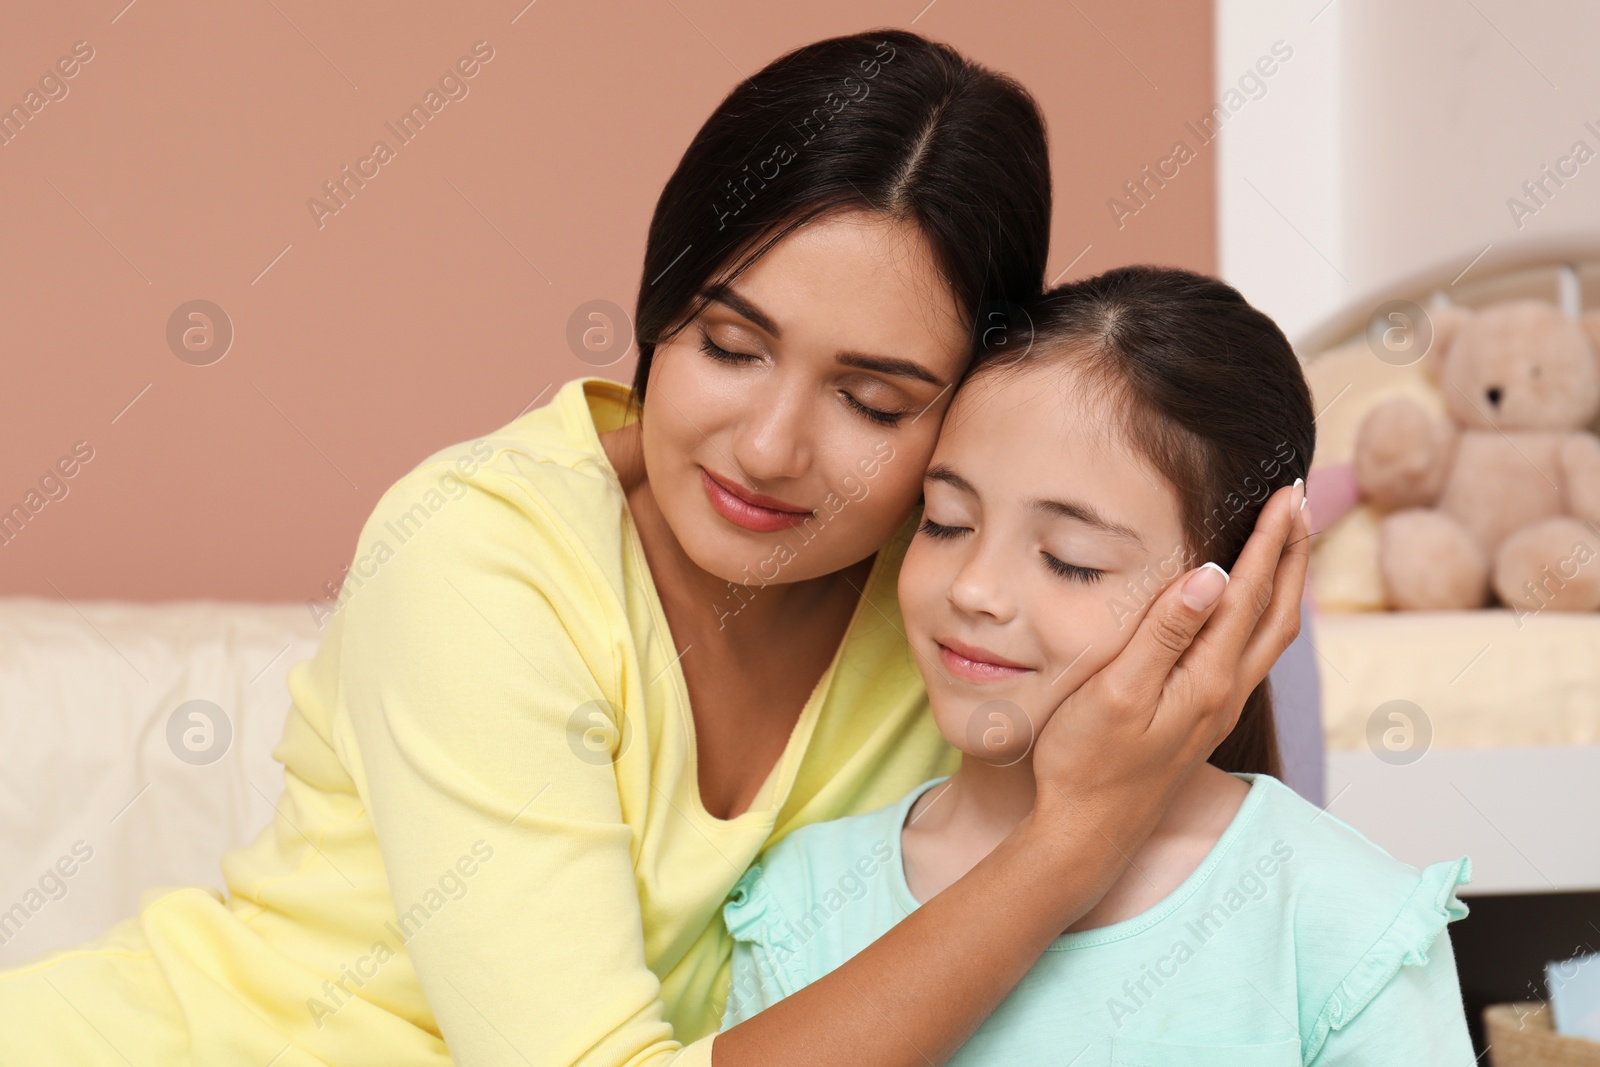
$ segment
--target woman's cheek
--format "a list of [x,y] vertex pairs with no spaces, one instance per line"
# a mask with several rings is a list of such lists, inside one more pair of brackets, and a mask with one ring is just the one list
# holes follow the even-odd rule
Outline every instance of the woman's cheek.
[[937,438],[937,427],[932,432],[904,433],[874,440],[871,446],[873,456],[872,461],[878,469],[873,481],[881,487],[881,495],[893,502],[888,509],[902,516],[910,511],[922,498],[924,475],[931,463]]
[[[851,514],[852,540],[857,536],[881,544],[895,532],[920,495],[924,467],[918,466],[894,440],[881,432],[867,436],[859,436],[828,460],[831,470],[826,480],[844,519]],[[831,430],[819,429],[820,445],[833,433],[842,435],[861,432],[851,424]]]

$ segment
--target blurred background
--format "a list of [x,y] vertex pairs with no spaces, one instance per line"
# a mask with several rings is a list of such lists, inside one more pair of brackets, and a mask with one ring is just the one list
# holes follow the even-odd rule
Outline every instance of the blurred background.
[[[0,14],[0,192],[5,196],[0,393],[0,724],[19,770],[0,779],[0,909],[21,898],[46,864],[81,840],[100,850],[63,900],[0,932],[0,965],[126,914],[151,879],[216,883],[214,855],[264,824],[277,789],[269,756],[286,703],[282,673],[317,645],[317,603],[337,593],[358,531],[384,489],[430,452],[502,426],[575,376],[631,377],[631,311],[653,202],[696,129],[740,77],[808,41],[879,26],[911,28],[1017,77],[1038,99],[1049,125],[1056,196],[1049,281],[1086,276],[1120,264],[1152,261],[1221,274],[1279,322],[1307,359],[1356,337],[1384,299],[1430,300],[1527,269],[1565,270],[1581,304],[1600,256],[1599,8],[1576,0],[1278,0],[818,2],[757,7],[720,0],[317,5],[298,0],[213,4],[73,0]],[[1600,943],[1600,843],[1588,781],[1600,742],[1600,679],[1582,673],[1563,689],[1564,734],[1502,738],[1450,733],[1449,698],[1359,686],[1364,660],[1385,654],[1359,633],[1318,645],[1324,695],[1358,710],[1329,717],[1329,808],[1410,862],[1487,855],[1472,918],[1452,925],[1470,1007],[1544,996],[1542,966]],[[1366,742],[1367,713],[1392,696],[1415,700],[1435,746],[1464,753],[1465,763],[1394,761]],[[201,699],[228,732],[215,761],[173,760],[171,710]],[[1400,787],[1456,805],[1419,828],[1392,814]],[[599,344],[570,340],[596,307],[617,309]],[[1502,670],[1508,687],[1527,681],[1514,657]],[[1546,664],[1585,658],[1545,648]]]
[[[653,203],[696,129],[741,76],[803,42],[878,25],[911,26],[1015,75],[1039,98],[1051,128],[1056,195],[1052,274],[1086,275],[1127,260],[1167,261],[1210,270],[1217,266],[1216,150],[1204,150],[1147,210],[1118,228],[1105,205],[1214,102],[1211,5],[1026,4],[1010,12],[941,0],[922,12],[839,3],[762,7],[691,2],[304,6],[273,0],[257,4],[55,8],[28,13],[0,43],[0,102],[17,98],[80,39],[94,50],[67,88],[0,148],[0,179],[12,202],[4,263],[11,379],[0,424],[0,507],[8,507],[79,440],[95,450],[63,501],[53,502],[3,549],[0,592],[93,597],[307,600],[338,583],[357,532],[382,490],[429,452],[504,424],[565,380],[593,372],[627,380],[633,355],[616,351],[580,360],[565,341],[568,319],[597,298],[632,311]],[[210,300],[233,326],[227,355],[202,368],[175,357],[167,338],[170,316],[194,299]],[[390,129],[481,40],[479,72],[405,143]],[[336,200],[324,184],[344,180],[382,139],[394,157]]]

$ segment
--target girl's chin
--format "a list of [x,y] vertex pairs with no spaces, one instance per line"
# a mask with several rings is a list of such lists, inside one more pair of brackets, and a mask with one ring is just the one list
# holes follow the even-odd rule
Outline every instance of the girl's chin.
[[[1015,702],[997,695],[993,696],[964,696],[961,700],[933,701],[933,718],[945,740],[965,755],[997,767],[1023,764],[1031,754],[1032,745],[1037,736],[1032,717]],[[997,751],[985,747],[984,734],[997,728],[1005,728],[1009,735],[1005,746]]]

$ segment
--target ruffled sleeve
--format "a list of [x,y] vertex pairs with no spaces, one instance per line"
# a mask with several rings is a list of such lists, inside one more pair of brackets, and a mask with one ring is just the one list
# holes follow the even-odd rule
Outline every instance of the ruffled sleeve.
[[811,979],[804,971],[802,950],[795,929],[773,889],[762,864],[758,862],[750,867],[731,890],[723,907],[723,921],[734,940],[730,992],[720,1029],[727,1030],[808,984]]
[[1471,862],[1466,856],[1426,867],[1396,917],[1327,998],[1303,1044],[1304,1063],[1329,1067],[1345,1063],[1406,1062],[1408,1067],[1473,1061],[1453,953],[1448,935],[1440,938],[1448,923],[1467,916],[1468,908],[1456,895],[1458,887],[1470,882]]

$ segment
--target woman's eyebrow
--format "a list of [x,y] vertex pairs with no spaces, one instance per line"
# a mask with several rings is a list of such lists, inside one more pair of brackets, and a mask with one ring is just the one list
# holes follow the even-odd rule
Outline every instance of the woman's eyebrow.
[[1099,529],[1143,548],[1143,542],[1136,531],[1130,527],[1110,519],[1092,504],[1086,501],[1037,499],[1031,502],[1032,509],[1075,520]]
[[702,288],[701,295],[710,301],[724,305],[751,322],[775,339],[781,338],[781,331],[773,319],[725,283],[715,283]]
[[911,378],[932,385],[941,386],[945,384],[929,371],[916,362],[908,359],[877,356],[853,352],[841,352],[837,358],[840,364],[858,369],[866,370],[892,376]]

